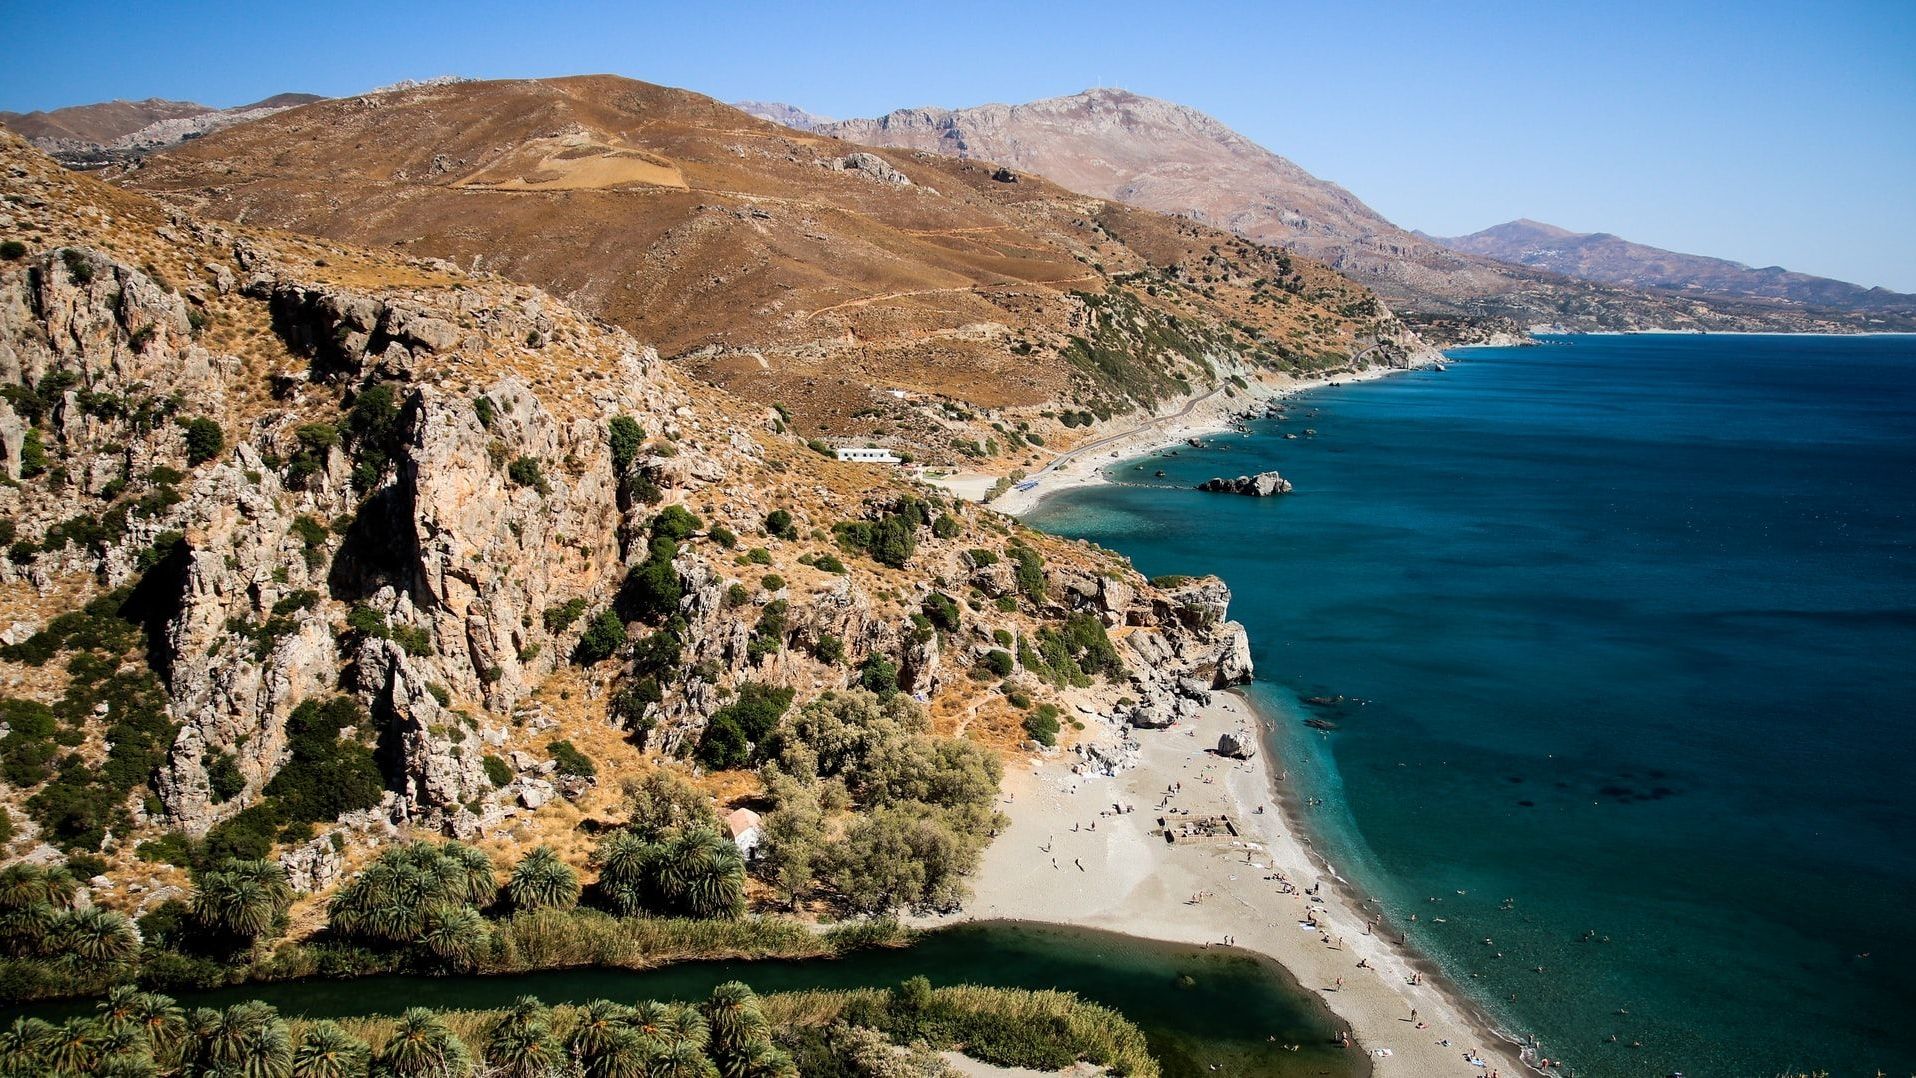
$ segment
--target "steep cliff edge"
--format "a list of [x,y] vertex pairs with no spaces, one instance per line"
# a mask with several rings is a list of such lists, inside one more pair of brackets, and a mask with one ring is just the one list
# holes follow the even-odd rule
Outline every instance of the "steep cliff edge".
[[1114,553],[1029,532],[982,507],[950,502],[890,471],[824,460],[788,431],[780,415],[695,382],[620,331],[591,321],[536,289],[417,260],[194,219],[62,169],[15,138],[0,136],[11,199],[0,210],[0,532],[0,717],[7,860],[71,858],[101,873],[94,900],[136,910],[173,891],[182,866],[214,854],[275,855],[299,888],[323,891],[368,850],[409,831],[468,836],[507,851],[565,837],[616,800],[619,777],[671,765],[729,803],[762,796],[754,745],[729,743],[728,708],[770,687],[799,702],[855,684],[924,700],[934,733],[1002,752],[1027,752],[1029,710],[1052,700],[1104,724],[1161,722],[1204,689],[1248,678],[1249,652],[1216,580],[1155,589]]

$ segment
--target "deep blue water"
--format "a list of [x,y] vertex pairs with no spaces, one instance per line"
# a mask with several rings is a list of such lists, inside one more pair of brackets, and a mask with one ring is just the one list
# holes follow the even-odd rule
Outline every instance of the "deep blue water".
[[[1147,573],[1217,572],[1231,584],[1259,666],[1258,697],[1297,794],[1325,798],[1307,819],[1350,876],[1507,1027],[1533,1033],[1583,1075],[1763,1075],[1821,1066],[1838,1074],[1916,1073],[1916,704],[1916,338],[1711,336],[1553,337],[1541,348],[1461,350],[1448,368],[1313,392],[1293,402],[1291,416],[1195,450],[1114,466],[1119,485],[1059,495],[1032,517],[1035,525],[1123,550]],[[1279,468],[1298,492],[1265,501],[1189,490],[1200,479]],[[1338,693],[1370,703],[1314,712],[1300,698]],[[1339,722],[1328,735],[1302,725],[1315,712]]]

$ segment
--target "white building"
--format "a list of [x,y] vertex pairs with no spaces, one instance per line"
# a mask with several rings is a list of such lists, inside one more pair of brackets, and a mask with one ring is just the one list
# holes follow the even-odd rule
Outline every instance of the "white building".
[[761,816],[751,809],[740,807],[725,817],[725,822],[734,842],[741,854],[749,860],[761,839]]
[[842,462],[854,462],[892,464],[902,463],[901,459],[889,450],[875,447],[851,447],[842,446],[834,448],[836,459]]

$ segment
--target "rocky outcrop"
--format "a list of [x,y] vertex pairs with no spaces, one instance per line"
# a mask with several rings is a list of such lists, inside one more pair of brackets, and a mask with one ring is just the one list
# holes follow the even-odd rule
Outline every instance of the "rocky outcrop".
[[866,177],[880,182],[901,186],[910,186],[912,181],[905,175],[876,154],[860,151],[832,161],[834,167],[843,171],[857,172]]
[[1196,489],[1207,492],[1235,494],[1256,497],[1267,497],[1290,493],[1294,489],[1292,484],[1274,470],[1247,476],[1239,476],[1234,479],[1214,477],[1198,485]]
[[1249,759],[1256,755],[1256,747],[1254,738],[1247,730],[1239,730],[1225,733],[1220,736],[1216,751],[1218,755],[1235,759]]

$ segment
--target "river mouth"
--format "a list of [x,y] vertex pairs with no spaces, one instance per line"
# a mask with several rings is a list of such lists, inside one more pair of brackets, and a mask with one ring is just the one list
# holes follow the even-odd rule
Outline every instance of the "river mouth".
[[[576,1003],[594,999],[684,1001],[703,1000],[717,984],[740,979],[762,994],[800,990],[888,987],[919,974],[938,987],[963,984],[1068,991],[1118,1010],[1142,1028],[1167,1077],[1225,1074],[1288,1078],[1369,1075],[1367,1059],[1334,1043],[1341,1026],[1320,1000],[1273,962],[1238,950],[1149,941],[1090,929],[992,920],[927,931],[908,947],[870,949],[827,959],[699,961],[640,971],[594,967],[492,976],[384,975],[351,979],[260,983],[174,994],[183,1007],[223,1007],[247,1000],[264,1000],[289,1017],[322,1018],[398,1014],[412,1006],[462,1011],[502,1007],[527,994],[549,1003]],[[50,1019],[93,1012],[92,1001],[66,1001],[0,1010],[0,1020],[30,1014]]]

